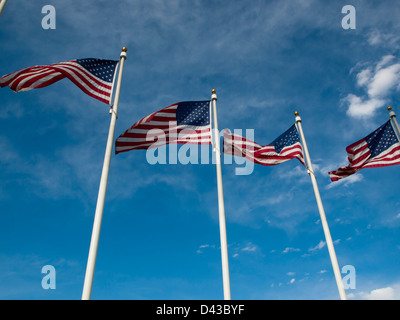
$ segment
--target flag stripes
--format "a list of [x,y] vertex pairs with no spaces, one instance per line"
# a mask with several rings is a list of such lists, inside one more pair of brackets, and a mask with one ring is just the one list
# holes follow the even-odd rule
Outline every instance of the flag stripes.
[[356,156],[352,162],[351,160],[352,166],[342,167],[335,171],[329,172],[329,175],[332,181],[337,181],[341,179],[345,178],[355,173],[364,168],[382,167],[395,165],[400,163],[400,142],[392,146],[378,157],[373,158],[372,160],[367,161],[371,154],[369,150],[363,145],[363,150],[360,155]]
[[[181,103],[176,103],[151,114],[136,122],[131,128],[127,130],[116,140],[115,147],[116,154],[137,149],[150,149],[159,147],[166,144],[176,143],[203,144],[211,144],[211,127],[209,122],[202,126],[196,126],[184,124],[178,124],[176,115],[178,108]],[[202,108],[206,108],[205,112],[209,112],[209,101],[204,102],[198,102],[203,104]]]
[[[97,59],[90,59],[98,64],[98,68],[93,71],[89,68],[85,68],[85,63],[79,63],[78,60],[73,60],[45,66],[36,66],[25,68],[4,76],[0,80],[0,87],[9,86],[14,92],[27,91],[33,89],[42,88],[57,82],[62,79],[67,78],[70,80],[88,95],[110,105],[113,86],[115,69],[118,61],[103,60]],[[98,71],[101,67],[110,69],[101,73],[112,73],[112,78],[105,80],[97,76]]]
[[223,153],[237,156],[244,157],[253,162],[259,164],[266,166],[274,166],[292,159],[297,158],[304,166],[305,164],[302,147],[299,141],[284,147],[278,154],[275,147],[272,143],[271,145],[262,146],[237,134],[232,134],[229,130],[225,129],[224,132],[224,138]]
[[382,167],[400,164],[400,143],[396,136],[390,120],[382,126],[366,137],[352,144],[346,148],[349,164],[348,166],[342,167],[335,171],[329,172],[329,175],[332,181],[337,181],[353,174],[364,168]]

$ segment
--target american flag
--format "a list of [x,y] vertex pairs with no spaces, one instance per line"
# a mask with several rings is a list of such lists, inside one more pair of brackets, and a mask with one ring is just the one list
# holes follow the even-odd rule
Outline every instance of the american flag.
[[273,166],[295,158],[297,158],[304,166],[305,164],[302,148],[297,130],[294,124],[293,126],[271,143],[265,146],[262,146],[237,134],[233,134],[227,129],[224,130],[224,140],[223,153],[237,156],[244,157],[253,162],[259,164],[266,166]]
[[110,105],[115,72],[118,61],[89,58],[87,59],[78,59],[54,64],[29,67],[25,68],[4,76],[0,78],[0,86],[3,87],[7,86],[16,92],[46,87],[62,79],[67,78],[69,79],[88,95]]
[[210,101],[192,101],[176,103],[151,114],[135,123],[131,128],[127,130],[116,139],[115,150],[116,154],[136,149],[149,149],[172,143],[207,144],[211,144]]
[[350,145],[346,149],[348,156],[349,165],[345,167],[342,167],[335,171],[329,172],[329,174],[331,181],[337,181],[353,174],[364,168],[379,167],[389,166],[393,165],[400,164],[400,144],[389,119],[384,125],[383,125],[366,137]]

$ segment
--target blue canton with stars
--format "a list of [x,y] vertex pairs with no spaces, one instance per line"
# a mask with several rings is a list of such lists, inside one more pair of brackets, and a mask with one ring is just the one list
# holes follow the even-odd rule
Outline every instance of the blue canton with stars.
[[118,61],[110,60],[105,60],[92,58],[89,58],[85,59],[80,59],[76,60],[77,63],[94,75],[104,81],[111,83],[113,82],[115,70],[118,63]]
[[395,143],[399,142],[394,131],[389,119],[384,125],[383,125],[365,138],[371,153],[371,157],[377,156],[384,151],[391,147]]
[[191,102],[182,102],[178,104],[176,111],[176,115],[177,125],[206,126],[210,125],[210,101],[193,101]]
[[281,135],[275,140],[271,143],[268,145],[272,145],[275,147],[275,151],[279,154],[282,150],[284,147],[292,145],[300,141],[296,126],[294,125],[291,127],[285,132]]

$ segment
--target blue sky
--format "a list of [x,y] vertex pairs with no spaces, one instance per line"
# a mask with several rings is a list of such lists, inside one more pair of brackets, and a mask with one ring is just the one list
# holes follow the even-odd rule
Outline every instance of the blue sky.
[[[209,99],[213,88],[217,89],[219,129],[255,129],[255,141],[260,144],[270,143],[294,123],[294,111],[299,111],[340,266],[353,265],[356,271],[356,289],[346,290],[350,299],[400,299],[400,211],[398,166],[363,170],[351,177],[331,185],[327,172],[346,164],[346,146],[366,136],[388,119],[387,105],[400,114],[398,94],[400,90],[400,6],[398,1],[324,1],[320,0],[238,1],[177,0],[167,1],[41,1],[14,0],[8,2],[0,20],[1,76],[28,66],[53,63],[80,58],[118,59],[122,46],[128,47],[121,92],[116,137],[144,116],[176,102]],[[49,87],[16,94],[7,88],[0,89],[0,222],[0,299],[80,299],[82,291],[97,196],[110,118],[106,105],[86,95],[67,79]],[[92,299],[223,299],[215,165],[152,165],[146,162],[146,151],[132,151],[112,157],[109,180],[92,295]],[[236,163],[222,165],[232,299],[335,299],[339,297],[309,176],[296,159],[274,167],[255,166],[251,175],[235,176]],[[56,29],[42,30],[42,6],[52,4],[56,10]],[[343,30],[342,25],[342,7],[350,4],[356,8],[356,29]],[[53,265],[56,271],[56,290],[44,290],[41,285],[44,265]]]

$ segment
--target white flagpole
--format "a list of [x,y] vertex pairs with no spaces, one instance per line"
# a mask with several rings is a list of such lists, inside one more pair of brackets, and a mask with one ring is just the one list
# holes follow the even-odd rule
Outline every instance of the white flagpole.
[[120,55],[120,62],[119,71],[115,93],[114,99],[114,103],[111,109],[110,108],[111,118],[109,131],[100,184],[96,208],[90,246],[84,283],[82,296],[82,300],[90,300],[92,288],[95,267],[98,247],[103,213],[106,192],[111,158],[117,114],[121,84],[123,69],[127,50],[124,46]]
[[221,162],[221,156],[219,136],[217,114],[217,109],[216,104],[217,98],[216,91],[217,90],[213,89],[211,98],[213,106],[214,128],[214,142],[215,146],[214,151],[216,155],[217,181],[218,191],[219,221],[220,229],[221,254],[222,264],[223,284],[224,296],[224,300],[231,300],[230,284],[229,271],[228,252],[227,243],[226,224],[225,215],[224,200],[223,189],[222,177]]
[[389,106],[387,109],[390,113],[389,115],[390,115],[392,125],[394,128],[395,133],[399,141],[400,141],[400,130],[399,125],[397,121],[395,112],[391,109],[393,108]]
[[2,15],[4,8],[8,0],[0,0],[0,16]]
[[335,277],[339,293],[341,300],[347,300],[341,275],[332,239],[326,217],[315,176],[309,154],[301,123],[301,119],[298,112],[296,110],[295,114],[296,118],[296,125],[301,138],[307,165],[307,171],[311,178],[316,200],[320,215],[321,220],[329,253]]

